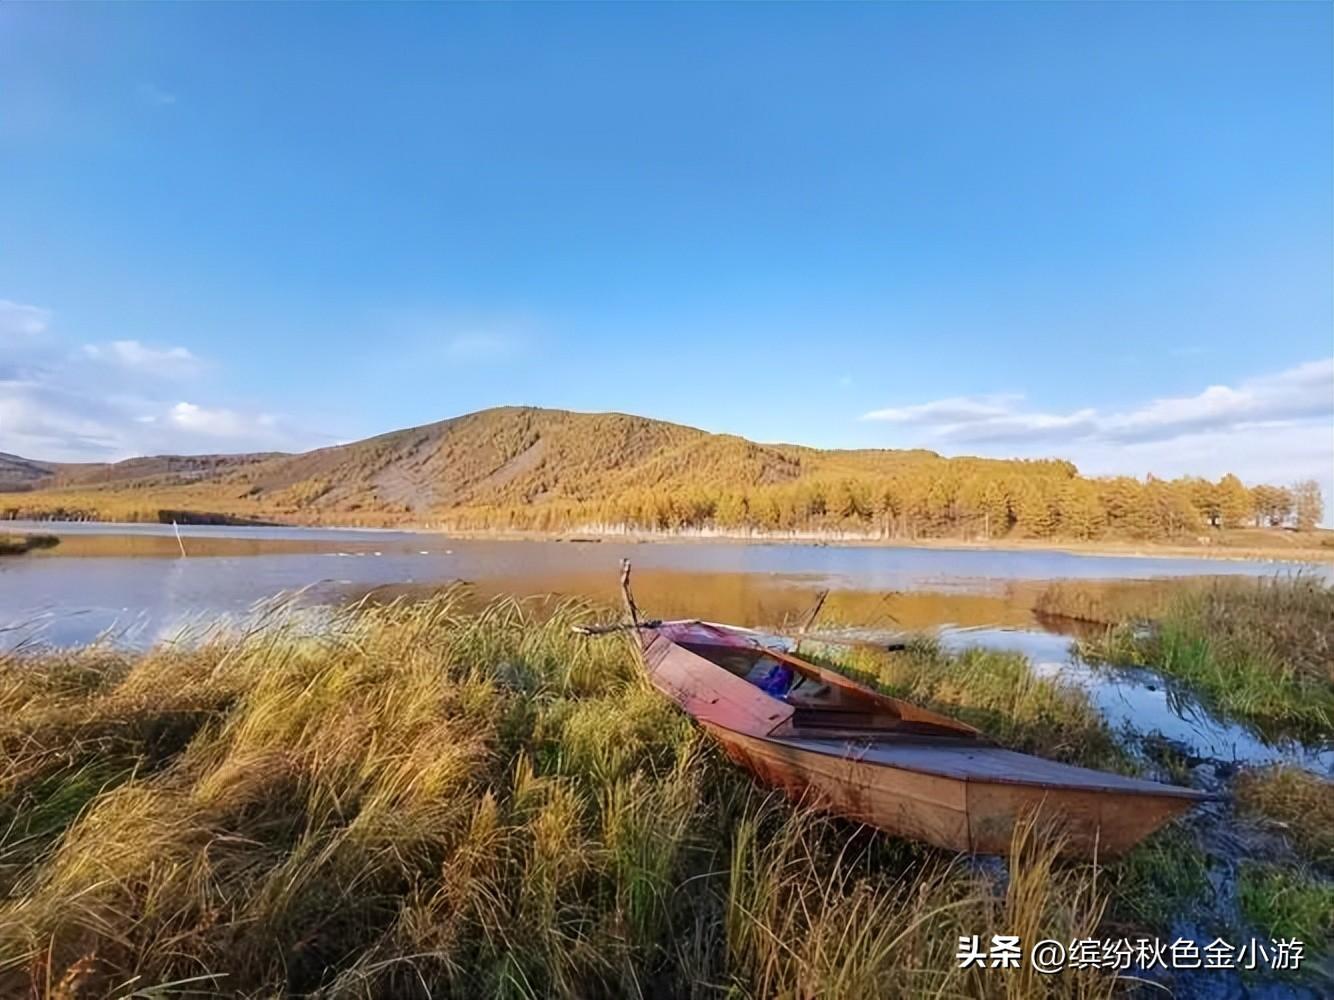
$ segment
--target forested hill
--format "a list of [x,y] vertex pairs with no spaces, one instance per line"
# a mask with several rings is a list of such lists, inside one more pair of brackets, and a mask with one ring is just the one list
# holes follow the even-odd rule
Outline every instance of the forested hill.
[[1313,484],[1247,487],[1238,479],[1085,479],[1070,462],[944,458],[925,450],[822,450],[790,445],[769,445],[636,416],[503,407],[298,455],[160,456],[109,464],[63,465],[0,455],[0,516],[157,521],[164,513],[302,523],[514,529],[622,528],[659,531],[703,526],[734,530],[867,532],[890,537],[1182,537],[1219,525],[1318,523],[1320,498]]

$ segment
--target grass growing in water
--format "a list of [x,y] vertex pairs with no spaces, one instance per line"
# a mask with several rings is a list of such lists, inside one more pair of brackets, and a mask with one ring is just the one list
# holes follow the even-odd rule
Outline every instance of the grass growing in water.
[[[234,995],[574,997],[623,996],[836,997],[863,995],[1088,998],[1110,996],[1117,984],[1096,969],[1055,976],[957,968],[958,937],[1004,933],[1063,939],[1093,935],[1106,905],[1105,885],[1089,865],[1056,863],[1056,844],[1037,827],[1022,828],[1004,888],[950,856],[793,807],[764,793],[714,751],[689,721],[643,683],[627,645],[616,637],[593,642],[568,633],[588,609],[566,603],[540,619],[528,605],[508,600],[469,614],[458,591],[419,603],[353,608],[319,625],[279,611],[245,634],[219,634],[126,658],[99,650],[0,661],[0,995],[91,996],[174,983],[198,992]],[[885,683],[990,725],[994,735],[1077,760],[1100,754],[1097,718],[1077,696],[1032,677],[1020,659],[969,654],[955,659],[927,643],[899,658],[862,661]]]
[[1228,580],[1181,588],[1158,612],[1150,628],[1129,620],[1113,626],[1100,638],[1079,643],[1081,654],[1093,661],[1148,664],[1187,683],[1208,707],[1248,722],[1270,736],[1325,737],[1334,729],[1334,587],[1312,577],[1295,576],[1261,580]]
[[1205,898],[1210,890],[1208,860],[1199,847],[1181,827],[1169,827],[1157,832],[1126,855],[1114,869],[1115,892],[1113,899],[1113,917],[1131,924],[1165,930],[1173,918],[1180,917]]
[[1306,860],[1334,873],[1334,783],[1297,768],[1278,766],[1245,771],[1239,775],[1235,787],[1238,808],[1244,814],[1258,816],[1280,825],[1293,845]]
[[1239,878],[1238,891],[1241,908],[1247,919],[1263,932],[1273,937],[1298,938],[1314,953],[1323,952],[1334,940],[1334,884],[1319,879],[1306,872],[1266,864],[1248,863],[1242,866]]
[[1063,580],[1048,583],[1032,602],[1036,614],[1095,624],[1107,625],[1156,617],[1166,606],[1173,591],[1200,585],[1197,581],[1126,580],[1100,581]]
[[11,555],[18,555],[36,549],[50,548],[58,545],[60,540],[58,536],[47,534],[24,535],[6,534],[0,534],[0,556]]

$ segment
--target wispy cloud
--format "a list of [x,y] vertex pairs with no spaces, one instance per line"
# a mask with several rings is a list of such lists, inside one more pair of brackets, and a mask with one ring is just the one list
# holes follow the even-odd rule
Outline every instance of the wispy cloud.
[[63,382],[54,377],[38,381],[0,378],[0,450],[34,458],[58,461],[110,461],[142,454],[300,450],[331,443],[331,438],[305,430],[281,415],[184,401],[169,402],[137,396],[106,395],[90,385]]
[[1252,377],[1233,386],[1212,385],[1193,395],[1163,398],[1106,413],[1089,407],[1062,413],[1027,408],[1024,396],[1013,394],[948,398],[867,412],[862,419],[917,427],[934,440],[957,443],[996,443],[1068,442],[1086,440],[1126,443],[1172,440],[1185,434],[1233,430],[1260,424],[1321,418],[1334,420],[1334,358],[1311,361],[1277,373]]
[[87,359],[112,365],[126,370],[164,377],[181,377],[198,373],[203,367],[202,360],[185,347],[177,346],[159,348],[146,345],[136,340],[119,340],[104,344],[86,344],[81,348],[80,355]]
[[1283,483],[1316,478],[1328,497],[1334,497],[1334,358],[1326,358],[1238,381],[1235,385],[1211,385],[1196,393],[1103,409],[1045,410],[1027,405],[1023,395],[1007,394],[947,398],[884,408],[864,414],[863,419],[895,427],[899,445],[932,447],[947,454],[971,453],[996,457],[1060,457],[1070,459],[1086,474],[1206,475],[1214,478],[1233,471],[1247,481]]
[[117,451],[119,442],[105,407],[86,395],[31,381],[0,379],[0,450],[42,459],[75,461],[108,457]]
[[51,322],[52,314],[48,309],[0,298],[0,336],[33,337],[45,333]]
[[202,397],[206,388],[197,385],[188,402],[180,399],[182,379],[203,373],[210,365],[184,346],[154,346],[135,339],[74,345],[50,328],[50,311],[0,299],[0,450],[40,459],[63,461],[104,461],[145,454],[215,451],[300,450],[330,443],[332,437],[306,430],[282,415],[229,403],[224,406]]
[[172,406],[165,416],[170,425],[190,432],[218,438],[231,439],[253,438],[258,440],[270,438],[279,428],[279,421],[274,415],[265,413],[246,414],[225,408],[209,408],[185,401],[181,401]]

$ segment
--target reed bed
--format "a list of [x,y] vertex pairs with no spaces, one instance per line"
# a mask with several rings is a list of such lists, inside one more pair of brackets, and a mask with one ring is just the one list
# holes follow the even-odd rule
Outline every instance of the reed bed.
[[1128,621],[1148,620],[1159,616],[1169,604],[1171,596],[1182,589],[1204,586],[1204,581],[1187,579],[1170,581],[1158,580],[1060,580],[1047,583],[1033,601],[1033,610],[1039,615],[1098,625],[1113,625]]
[[[288,605],[269,607],[244,629],[205,631],[134,657],[106,649],[14,655],[0,661],[0,995],[55,998],[148,995],[371,997],[867,997],[1102,998],[1120,985],[1098,969],[1042,977],[1028,970],[960,969],[955,957],[959,936],[1005,934],[1063,939],[1093,935],[1106,905],[1106,888],[1096,867],[1056,861],[1059,843],[1037,820],[1021,827],[1008,868],[982,868],[767,796],[721,758],[684,717],[644,684],[624,640],[573,637],[569,627],[593,613],[579,602],[543,608],[509,599],[472,612],[457,589],[420,602],[355,607],[312,621]],[[969,710],[1015,717],[1013,733],[1033,737],[1044,715],[1070,708],[1040,686],[1002,692],[999,682]],[[910,673],[888,679],[965,708],[938,648],[914,651]],[[1078,755],[1072,741],[1087,719],[1052,743]]]
[[1267,736],[1322,740],[1334,732],[1334,587],[1313,576],[1297,575],[1257,580],[1216,580],[1205,586],[1184,586],[1174,591],[1149,623],[1125,619],[1107,629],[1102,636],[1080,642],[1080,653],[1089,660],[1122,664],[1146,664],[1186,683],[1208,708],[1252,724]]

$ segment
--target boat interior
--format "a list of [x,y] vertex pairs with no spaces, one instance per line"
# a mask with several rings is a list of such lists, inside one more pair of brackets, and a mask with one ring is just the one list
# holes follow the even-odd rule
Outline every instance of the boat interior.
[[793,707],[790,735],[817,738],[899,739],[910,736],[963,738],[974,742],[981,737],[976,728],[881,693],[837,673],[760,643],[736,641],[736,633],[721,633],[717,642],[708,641],[711,637],[699,634],[675,639],[678,645]]

